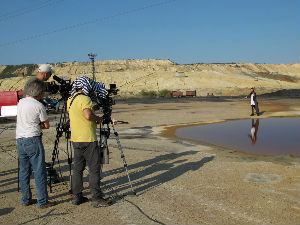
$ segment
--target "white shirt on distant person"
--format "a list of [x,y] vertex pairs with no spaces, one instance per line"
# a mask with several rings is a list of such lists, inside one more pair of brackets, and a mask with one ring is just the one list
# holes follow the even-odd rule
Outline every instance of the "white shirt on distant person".
[[251,94],[251,105],[255,105],[254,98],[254,94]]

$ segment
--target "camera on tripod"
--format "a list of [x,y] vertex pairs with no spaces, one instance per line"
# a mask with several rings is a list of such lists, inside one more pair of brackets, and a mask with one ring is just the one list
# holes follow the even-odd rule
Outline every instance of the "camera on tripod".
[[110,96],[113,95],[117,95],[119,89],[116,88],[116,84],[110,84],[110,89],[106,90],[108,91],[108,93],[105,98],[97,96],[97,106],[101,108],[102,108],[103,116],[103,124],[108,124],[112,121],[111,119],[112,109],[112,105],[115,105],[115,100]]
[[[65,80],[55,75],[54,74],[53,78],[55,81],[51,82],[46,82],[46,92],[52,92],[50,93],[55,94],[59,91],[62,97],[62,98],[66,100],[70,95],[70,93],[72,89],[71,79]],[[54,82],[57,81],[59,84],[59,85]]]
[[[96,103],[96,107],[92,108],[95,110],[101,109],[103,115],[103,119],[101,123],[99,128],[100,138],[98,148],[99,146],[100,157],[101,171],[103,164],[109,164],[109,150],[107,141],[110,136],[110,125],[112,126],[113,130],[121,156],[124,166],[129,182],[131,188],[133,193],[136,194],[133,188],[129,175],[127,165],[120,141],[119,136],[115,128],[111,118],[112,112],[112,106],[116,104],[114,98],[113,100],[112,95],[117,95],[119,89],[116,88],[116,84],[110,84],[110,88],[105,90],[103,83],[93,81],[84,76],[78,78],[74,81],[73,86],[74,91],[78,92],[77,88],[87,92],[80,92],[75,94],[72,99],[69,105],[71,105],[75,97],[81,94],[88,95],[92,101]],[[66,152],[68,156],[69,171],[70,183],[70,187],[72,187],[72,153],[70,137],[69,120],[67,120],[66,111],[67,104],[66,103],[66,99],[71,95],[72,87],[70,82],[54,76],[53,78],[61,85],[53,85],[54,82],[49,85],[51,91],[56,93],[60,90],[60,93],[65,100],[60,119],[60,121],[56,128],[57,132],[54,148],[52,155],[52,163],[50,167],[49,174],[50,179],[48,183],[50,184],[50,193],[51,191],[51,185],[55,179],[55,173],[52,171],[54,164],[56,158],[59,164],[58,156],[59,152],[58,148],[59,138],[61,137],[62,133],[66,133],[67,143],[67,147]],[[72,193],[72,189],[70,189],[70,193]]]

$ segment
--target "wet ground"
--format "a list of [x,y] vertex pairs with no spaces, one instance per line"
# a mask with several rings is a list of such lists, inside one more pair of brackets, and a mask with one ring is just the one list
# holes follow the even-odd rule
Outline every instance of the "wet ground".
[[300,123],[299,118],[266,118],[262,119],[256,118],[257,119],[239,120],[231,121],[220,123],[210,124],[180,128],[175,131],[176,136],[183,138],[190,139],[228,148],[234,150],[245,152],[250,154],[263,155],[283,155],[300,156]]

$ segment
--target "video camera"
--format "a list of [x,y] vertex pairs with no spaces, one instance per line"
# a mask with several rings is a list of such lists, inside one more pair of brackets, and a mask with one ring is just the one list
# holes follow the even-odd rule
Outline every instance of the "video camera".
[[102,107],[103,117],[103,124],[108,124],[112,121],[111,119],[112,109],[112,105],[115,105],[115,101],[111,96],[111,95],[115,95],[118,93],[119,89],[116,89],[116,84],[110,84],[110,89],[106,90],[108,91],[108,93],[105,98],[97,96],[97,104],[101,109]]
[[53,79],[59,83],[59,85],[54,82],[46,82],[46,92],[52,92],[50,93],[55,94],[59,91],[62,97],[62,98],[66,100],[70,95],[70,93],[72,89],[71,79],[67,80],[62,79],[55,75],[54,74]]

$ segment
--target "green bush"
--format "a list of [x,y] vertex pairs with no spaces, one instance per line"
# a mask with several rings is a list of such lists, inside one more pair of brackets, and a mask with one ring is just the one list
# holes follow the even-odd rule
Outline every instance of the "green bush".
[[165,97],[166,96],[168,92],[171,92],[169,90],[165,89],[164,89],[158,92],[158,94],[159,97]]
[[147,91],[143,90],[140,92],[143,97],[156,97],[157,96],[157,92],[153,91]]
[[147,91],[143,89],[140,93],[142,97],[147,97],[151,98],[158,97],[166,97],[167,93],[171,92],[170,91],[166,89],[160,90],[159,92],[153,91]]

